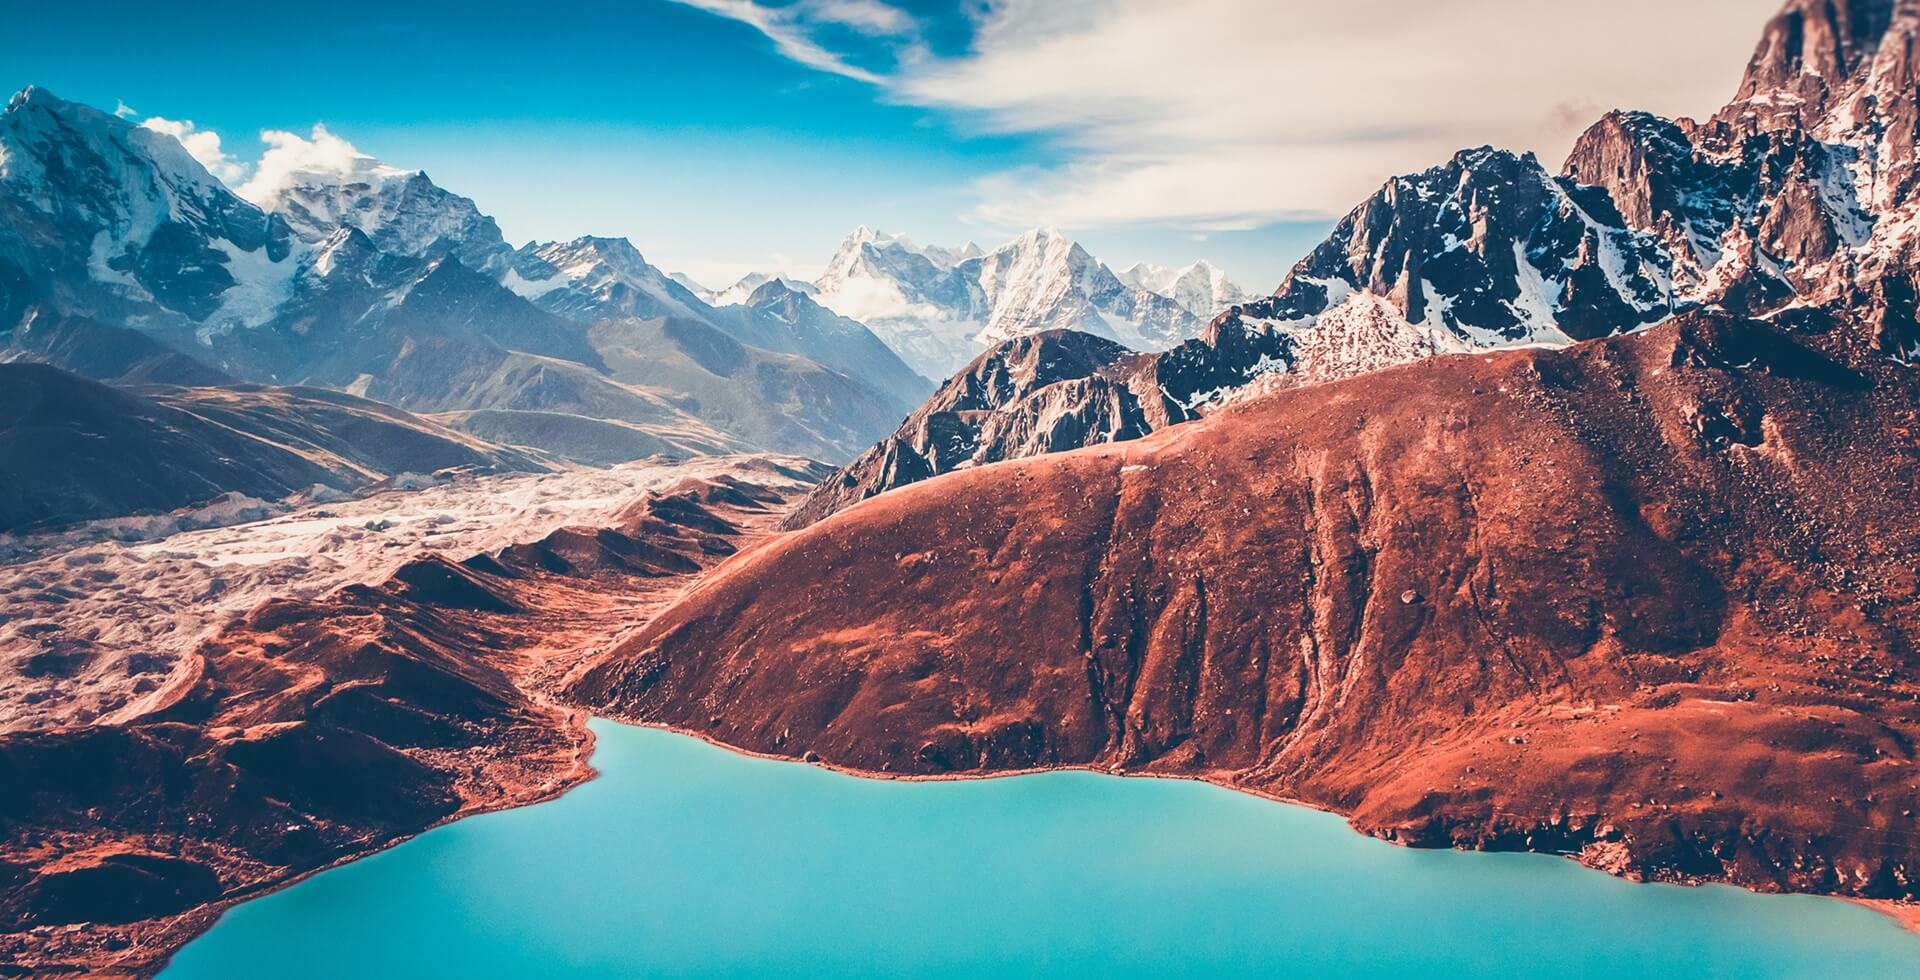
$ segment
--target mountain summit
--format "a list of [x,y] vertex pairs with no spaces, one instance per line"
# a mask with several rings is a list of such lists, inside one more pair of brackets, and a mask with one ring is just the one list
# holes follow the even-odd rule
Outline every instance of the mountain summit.
[[868,324],[922,373],[944,378],[988,347],[1009,339],[1056,329],[1078,329],[1141,349],[1162,350],[1194,335],[1213,312],[1215,293],[1238,296],[1238,290],[1207,266],[1205,287],[1181,286],[1177,275],[1165,287],[1182,289],[1179,299],[1135,279],[1124,279],[1056,229],[1035,229],[988,253],[970,243],[962,248],[921,247],[904,237],[860,227],[845,240],[815,284],[821,304]]

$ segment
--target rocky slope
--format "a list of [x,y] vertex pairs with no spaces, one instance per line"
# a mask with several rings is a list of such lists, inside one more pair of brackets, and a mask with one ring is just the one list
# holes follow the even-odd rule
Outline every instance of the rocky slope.
[[584,716],[543,697],[547,683],[633,616],[643,615],[764,526],[808,474],[774,465],[737,467],[745,477],[685,480],[629,501],[593,527],[569,527],[471,556],[435,550],[399,565],[384,581],[260,604],[158,676],[142,668],[144,686],[123,679],[125,705],[97,723],[20,727],[0,732],[0,777],[10,789],[0,801],[0,961],[35,976],[150,977],[179,945],[209,926],[224,907],[332,863],[377,850],[447,819],[550,797],[589,775]]
[[323,389],[240,387],[118,389],[39,364],[0,364],[0,534],[108,517],[170,510],[235,493],[270,501],[315,488],[354,491],[394,475],[460,468],[478,471],[539,470],[547,466],[538,457],[485,442],[376,403]]
[[813,458],[835,461],[847,459],[876,434],[896,424],[907,402],[878,395],[873,387],[798,355],[778,353],[742,343],[726,332],[696,320],[665,318],[650,320],[607,320],[590,327],[587,337],[606,362],[609,380],[641,390],[672,393],[671,405],[752,446],[776,445]]
[[10,330],[0,332],[0,361],[21,361],[48,364],[92,380],[122,384],[163,384],[197,386],[228,384],[235,379],[189,356],[172,349],[135,330],[111,326],[82,317],[64,316],[36,308],[28,311]]
[[944,386],[893,433],[825,481],[786,519],[785,527],[799,528],[875,495],[960,468],[1136,438],[1168,425],[1198,418],[1200,408],[1277,375],[1292,381],[1329,372],[1330,358],[1312,344],[1303,349],[1289,333],[1235,318],[1225,318],[1208,325],[1199,336],[1158,354],[1143,354],[1091,334],[1062,330],[1024,336],[990,348]]
[[894,433],[817,486],[783,523],[788,528],[803,527],[876,494],[957,469],[1099,443],[1139,438],[1158,427],[1190,417],[1151,384],[1136,392],[1127,365],[1139,357],[1119,344],[1076,331],[1051,331],[1006,341],[974,360],[967,369],[948,381]]
[[1920,377],[1872,347],[1873,324],[1848,317],[1777,323],[1697,313],[1639,334],[1554,350],[1437,358],[1356,379],[1266,395],[1140,441],[956,472],[867,502],[734,560],[573,682],[571,694],[600,712],[691,729],[733,745],[878,773],[972,774],[1073,765],[1195,776],[1345,812],[1359,829],[1409,843],[1568,852],[1616,873],[1878,898],[1917,897],[1909,869],[1920,856],[1914,669],[1920,533],[1909,492],[1920,473]]

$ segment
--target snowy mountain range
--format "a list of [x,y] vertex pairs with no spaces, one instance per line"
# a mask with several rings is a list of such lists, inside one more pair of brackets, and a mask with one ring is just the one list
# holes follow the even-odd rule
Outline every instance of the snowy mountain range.
[[[1885,0],[1848,4],[1795,0],[1768,25],[1734,100],[1706,121],[1664,119],[1646,112],[1610,111],[1582,134],[1558,174],[1532,157],[1484,147],[1461,152],[1444,165],[1392,180],[1340,222],[1332,236],[1294,267],[1274,295],[1245,303],[1238,313],[1250,326],[1283,332],[1322,369],[1348,361],[1347,374],[1431,354],[1540,343],[1558,345],[1633,330],[1702,307],[1770,317],[1790,308],[1842,302],[1886,309],[1887,288],[1905,294],[1920,238],[1920,195],[1915,194],[1919,7]],[[1920,350],[1895,324],[1884,341],[1889,351],[1912,359]]]
[[[235,191],[211,175],[171,136],[31,87],[13,96],[0,118],[0,357],[39,357],[52,348],[19,328],[34,313],[135,331],[156,345],[242,380],[323,385],[422,411],[567,454],[578,448],[602,462],[600,443],[654,446],[677,454],[749,447],[843,459],[887,431],[933,388],[860,324],[819,311],[782,317],[748,304],[718,309],[652,265],[625,239],[593,238],[512,248],[474,201],[436,186],[425,173],[392,167],[341,144],[325,165],[264,173]],[[83,331],[68,330],[59,349],[71,365],[94,363]],[[97,344],[112,344],[116,335],[100,330]]]
[[[919,246],[904,236],[885,234],[862,225],[845,240],[810,289],[821,305],[866,324],[921,374],[941,379],[957,372],[982,351],[1003,341],[1057,329],[1081,330],[1143,350],[1163,350],[1195,335],[1210,317],[1239,301],[1245,295],[1220,271],[1204,262],[1176,270],[1141,264],[1120,275],[1056,230],[1036,229],[988,253],[971,243],[959,248]],[[770,277],[759,273],[712,297],[715,303],[737,302]]]
[[[1291,269],[1272,296],[1238,297],[1202,266],[1179,272],[1136,266],[1120,278],[1138,287],[1226,304],[1197,337],[1162,353],[1053,340],[1046,346],[1079,351],[1070,371],[1025,371],[1034,349],[1002,343],[986,353],[895,432],[816,490],[794,519],[803,524],[891,488],[981,463],[1129,438],[1279,388],[1343,379],[1427,357],[1521,346],[1556,346],[1633,331],[1697,310],[1764,318],[1792,330],[1825,331],[1841,318],[1865,324],[1871,355],[1920,364],[1920,192],[1916,133],[1920,120],[1920,6],[1911,2],[1794,0],[1768,26],[1734,101],[1705,122],[1615,110],[1586,130],[1557,174],[1533,156],[1486,147],[1464,150],[1436,167],[1388,180]],[[897,245],[849,241],[847,282],[875,282],[932,265]],[[1026,378],[999,397],[982,399],[967,378]]]

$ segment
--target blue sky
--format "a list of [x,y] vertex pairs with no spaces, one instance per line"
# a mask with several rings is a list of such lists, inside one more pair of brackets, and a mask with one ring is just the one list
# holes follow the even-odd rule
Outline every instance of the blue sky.
[[[223,151],[243,164],[259,155],[261,130],[308,131],[316,122],[393,165],[426,169],[440,184],[475,198],[514,240],[626,234],[659,264],[717,282],[753,268],[810,274],[851,227],[863,223],[928,242],[997,244],[1033,224],[1061,226],[1112,264],[1214,260],[1250,288],[1270,289],[1327,227],[1388,175],[1436,163],[1457,147],[1488,142],[1541,151],[1551,165],[1583,124],[1611,105],[1642,106],[1671,114],[1708,112],[1729,94],[1772,0],[1622,1],[1606,25],[1534,0],[1455,0],[1447,5],[1365,0],[1340,5],[1258,0],[604,0],[309,5],[248,3],[20,5],[0,0],[8,25],[6,85],[40,84],[67,98],[181,120],[221,134]],[[1556,42],[1544,53],[1490,39],[1531,33]]]

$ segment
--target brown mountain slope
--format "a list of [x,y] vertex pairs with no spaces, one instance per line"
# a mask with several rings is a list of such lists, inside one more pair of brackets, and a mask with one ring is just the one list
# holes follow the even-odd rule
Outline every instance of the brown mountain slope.
[[333,863],[374,851],[448,819],[547,798],[588,777],[585,717],[538,693],[627,622],[662,605],[698,573],[769,527],[808,475],[769,466],[765,485],[726,477],[688,481],[634,500],[609,527],[564,527],[542,538],[458,561],[426,552],[378,585],[352,585],[313,599],[285,598],[263,603],[185,659],[112,721],[0,733],[0,943],[0,975],[131,977],[152,976],[177,947],[212,924],[222,908]]
[[1920,857],[1916,633],[1920,631],[1917,375],[1854,340],[1855,327],[1790,335],[1760,322],[1697,315],[1638,334],[1564,349],[1436,359],[1349,381],[1277,393],[1135,442],[958,472],[879,497],[742,555],[570,684],[571,694],[602,712],[698,730],[734,745],[872,771],[942,775],[1082,764],[1190,775],[1341,811],[1364,831],[1420,844],[1563,850],[1620,873],[1878,897],[1914,896]]
[[178,508],[237,492],[271,501],[317,485],[355,491],[394,474],[466,467],[483,470],[540,471],[549,464],[525,451],[497,446],[379,403],[324,389],[255,386],[117,389],[40,363],[0,363],[0,532],[55,526],[86,520]]

